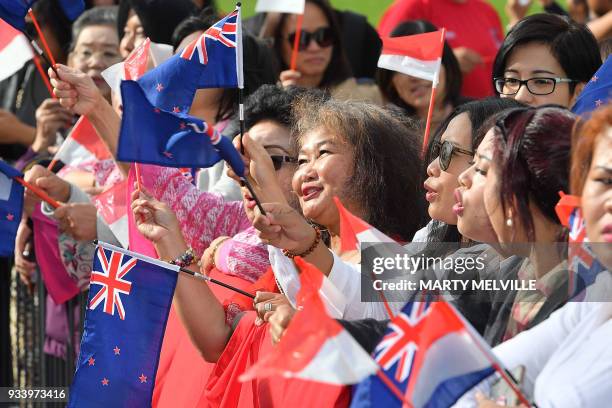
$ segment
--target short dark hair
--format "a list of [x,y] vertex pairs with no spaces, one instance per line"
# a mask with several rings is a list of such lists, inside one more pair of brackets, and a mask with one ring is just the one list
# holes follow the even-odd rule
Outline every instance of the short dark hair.
[[[344,50],[338,22],[334,11],[327,0],[305,0],[317,6],[322,10],[326,17],[333,35],[333,50],[330,62],[325,71],[320,86],[322,88],[329,88],[339,84],[352,76],[351,70],[346,56]],[[288,65],[282,60],[282,42],[287,40],[282,37],[282,29],[289,14],[282,14],[273,34],[275,51],[280,70],[288,69]]]
[[90,26],[105,25],[114,28],[117,22],[117,6],[110,6],[106,7],[94,7],[83,12],[72,25],[72,39],[69,50],[73,51],[79,36],[83,29]]
[[[445,87],[446,85],[446,94],[443,102],[455,107],[459,104],[461,99],[462,75],[458,62],[449,44],[445,40],[442,58],[442,64],[445,68],[446,76]],[[415,115],[416,111],[413,107],[405,103],[399,95],[392,82],[395,71],[379,68],[378,67],[376,75],[376,81],[385,100],[403,109],[410,115]],[[390,37],[396,37],[433,32],[439,29],[427,20],[411,20],[399,24],[391,33]]]
[[[530,43],[541,43],[549,46],[553,55],[559,63],[569,78],[579,82],[588,82],[597,70],[601,64],[601,58],[597,42],[590,30],[584,25],[576,23],[568,17],[554,14],[540,13],[523,18],[508,32],[496,56],[493,67],[493,78],[503,77],[508,59],[516,47]],[[570,83],[570,92],[574,92],[577,83]]]
[[369,103],[352,101],[338,101],[332,98],[315,101],[309,98],[303,98],[298,105],[297,110],[296,140],[298,144],[305,133],[322,127],[336,135],[352,149],[354,156],[352,174],[344,190],[345,197],[361,205],[365,214],[365,221],[389,236],[399,240],[410,241],[415,233],[422,225],[424,209],[418,173],[420,162],[418,143],[419,135],[383,108]]
[[[244,76],[244,96],[246,97],[255,91],[261,86],[265,84],[272,84],[276,82],[278,77],[274,65],[272,52],[262,43],[251,35],[243,32],[243,54],[244,64],[243,68]],[[205,31],[220,19],[214,13],[213,8],[206,8],[197,16],[191,16],[182,21],[176,28],[172,36],[172,43],[175,52],[183,39],[195,32]],[[218,114],[216,120],[218,121],[228,119],[234,115],[237,107],[237,89],[233,88],[226,88],[222,97]]]
[[[245,102],[245,128],[248,130],[261,121],[268,120],[275,122],[292,130],[295,123],[293,112],[293,105],[301,98],[308,94],[312,97],[316,91],[294,86],[285,87],[278,85],[267,84],[262,86],[250,95]],[[328,95],[319,90],[321,98],[326,98]]]
[[[493,121],[496,115],[505,110],[520,107],[524,107],[525,105],[513,99],[505,98],[490,97],[480,100],[472,101],[458,106],[454,110],[439,126],[429,142],[425,162],[423,163],[425,167],[422,172],[425,176],[427,166],[435,159],[434,154],[434,147],[440,140],[442,135],[447,129],[450,122],[459,115],[466,113],[470,119],[471,125],[471,150],[475,152],[489,128],[493,126]],[[452,242],[460,242],[461,236],[456,226],[433,220],[433,227],[427,241]],[[487,129],[486,123],[492,123]]]
[[578,118],[568,110],[559,106],[547,105],[535,108],[518,108],[503,112],[498,118],[496,123],[493,160],[500,167],[499,196],[504,215],[509,207],[519,219],[526,230],[527,236],[530,242],[536,241],[533,219],[529,205],[532,200],[542,214],[555,223],[560,224],[554,208],[559,200],[559,191],[568,191],[572,132]]

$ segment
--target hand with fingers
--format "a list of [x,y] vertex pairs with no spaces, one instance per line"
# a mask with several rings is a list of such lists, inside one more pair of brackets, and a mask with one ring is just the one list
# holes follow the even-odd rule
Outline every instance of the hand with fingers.
[[232,238],[227,236],[221,236],[212,241],[208,247],[204,252],[201,258],[200,265],[201,263],[201,273],[205,275],[209,275],[212,269],[217,267],[219,264],[219,249],[223,243]]
[[257,291],[254,299],[253,304],[258,316],[255,322],[256,325],[260,325],[268,321],[276,309],[282,305],[290,305],[289,301],[285,295],[278,293]]
[[300,213],[287,204],[275,203],[266,203],[262,205],[267,214],[263,216],[256,208],[253,225],[258,231],[258,235],[263,242],[278,248],[287,250],[293,253],[302,253],[308,249],[316,239],[317,235],[315,230],[304,218]]
[[279,342],[284,334],[292,319],[296,311],[294,308],[287,304],[283,304],[278,307],[269,318],[268,322],[269,324],[269,328],[272,339],[275,344]]
[[103,99],[102,95],[92,79],[86,74],[79,70],[60,64],[56,64],[57,75],[52,69],[48,69],[49,77],[54,88],[53,90],[59,101],[62,106],[80,115],[89,115]]
[[97,208],[91,203],[69,203],[57,208],[54,212],[54,217],[58,220],[60,231],[68,234],[78,241],[89,241],[97,238]]
[[55,144],[57,131],[62,128],[66,129],[70,126],[73,116],[72,112],[60,105],[59,100],[48,98],[36,109],[36,134],[35,139],[31,147],[34,152],[41,153],[45,153],[49,147]]
[[32,287],[32,277],[35,271],[36,264],[27,259],[24,255],[27,244],[32,233],[31,229],[27,226],[27,219],[23,218],[18,228],[16,237],[14,253],[15,263],[15,268],[19,275],[21,281],[31,289]]
[[299,71],[293,70],[285,70],[280,73],[280,81],[282,86],[284,87],[295,86],[299,86],[299,81],[302,76],[302,75]]
[[[24,174],[24,180],[38,187],[49,195],[53,199],[60,202],[66,202],[70,197],[70,184],[56,175],[52,172],[44,167],[39,165],[35,165]],[[24,209],[27,214],[30,215],[34,208],[35,204],[40,202],[42,200],[28,189],[25,189],[25,194]]]
[[142,190],[134,190],[131,199],[132,200],[131,207],[138,230],[143,236],[155,244],[163,243],[161,241],[171,241],[179,235],[182,242],[179,224],[175,214],[166,204],[156,200]]

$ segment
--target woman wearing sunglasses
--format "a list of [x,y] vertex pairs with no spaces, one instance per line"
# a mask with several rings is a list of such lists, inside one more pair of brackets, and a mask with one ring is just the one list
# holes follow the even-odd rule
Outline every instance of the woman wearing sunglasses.
[[[426,122],[431,94],[432,82],[394,71],[378,68],[376,77],[377,83],[383,96],[384,101],[402,108],[408,116]],[[458,62],[450,46],[445,42],[442,58],[442,64],[437,91],[437,96],[432,117],[431,130],[435,131],[447,115],[456,107],[463,102],[461,97],[462,75]],[[428,21],[422,20],[401,22],[391,33],[391,37],[406,36],[436,31],[436,27]]]
[[372,85],[359,85],[352,76],[351,70],[343,49],[338,23],[335,17],[334,12],[327,0],[307,0],[305,4],[302,29],[299,43],[295,70],[289,69],[291,61],[296,33],[296,26],[297,16],[292,14],[282,14],[273,34],[274,40],[274,47],[281,69],[280,80],[283,86],[295,85],[312,88],[320,88],[330,91],[334,98],[366,100],[377,103],[381,103],[381,98],[377,87]]
[[428,203],[428,213],[432,220],[427,226],[416,233],[413,242],[429,241],[452,242],[460,242],[460,236],[455,226],[457,222],[457,215],[453,212],[454,198],[454,191],[458,186],[457,178],[459,174],[469,167],[475,150],[484,135],[480,128],[486,120],[505,109],[521,106],[517,101],[495,98],[488,98],[483,100],[470,102],[459,106],[444,120],[430,142],[427,158],[427,178],[424,183],[425,197]]
[[592,77],[601,64],[599,48],[593,34],[584,26],[576,23],[566,17],[552,14],[535,14],[519,21],[508,33],[497,54],[493,69],[493,84],[498,95],[504,98],[511,98],[531,106],[538,106],[546,104],[554,104],[571,108],[584,86]]

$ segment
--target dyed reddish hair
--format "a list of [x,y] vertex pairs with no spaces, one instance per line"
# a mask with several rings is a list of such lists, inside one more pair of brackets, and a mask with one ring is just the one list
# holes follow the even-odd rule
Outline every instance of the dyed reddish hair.
[[568,191],[571,142],[571,136],[577,117],[566,109],[555,106],[543,106],[535,108],[518,108],[503,112],[498,118],[495,128],[495,145],[494,160],[501,167],[500,198],[504,215],[509,207],[517,216],[526,229],[528,239],[532,242],[536,241],[533,219],[529,206],[531,200],[546,217],[555,223],[559,223],[555,210],[555,206],[559,199],[558,191]]
[[593,155],[596,145],[600,138],[608,127],[612,126],[612,104],[608,104],[594,112],[590,119],[576,127],[572,148],[572,160],[570,177],[571,183],[571,193],[578,196],[582,194],[583,188],[592,163]]

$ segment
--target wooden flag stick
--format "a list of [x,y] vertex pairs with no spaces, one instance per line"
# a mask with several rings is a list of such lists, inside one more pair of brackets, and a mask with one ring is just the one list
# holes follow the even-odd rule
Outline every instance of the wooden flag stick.
[[27,188],[31,191],[41,199],[50,205],[54,208],[59,208],[61,204],[52,198],[44,191],[38,187],[26,181],[22,178],[17,176],[13,178],[21,184],[26,188]]
[[293,46],[291,58],[290,69],[295,70],[296,68],[297,58],[299,50],[298,51],[301,36],[303,20],[303,14],[299,14],[297,17],[296,26],[296,33]]

